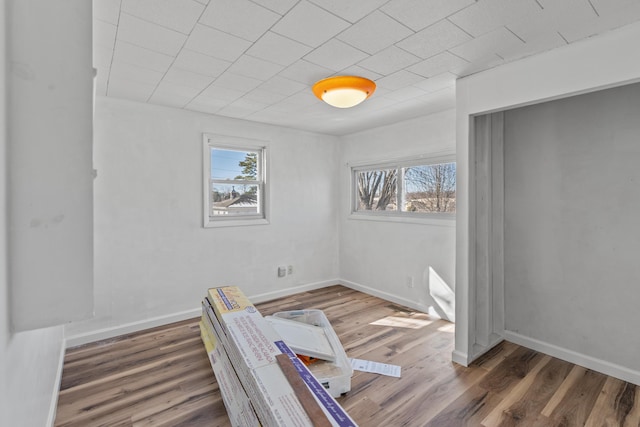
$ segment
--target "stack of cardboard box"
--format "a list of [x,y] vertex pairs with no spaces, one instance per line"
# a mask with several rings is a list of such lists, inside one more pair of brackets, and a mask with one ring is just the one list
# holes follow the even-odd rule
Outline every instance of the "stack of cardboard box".
[[201,334],[230,419],[234,426],[314,426],[314,420],[310,419],[299,400],[298,395],[287,379],[276,360],[277,355],[284,354],[288,356],[331,425],[341,427],[358,426],[295,355],[278,334],[237,287],[210,288],[202,304]]

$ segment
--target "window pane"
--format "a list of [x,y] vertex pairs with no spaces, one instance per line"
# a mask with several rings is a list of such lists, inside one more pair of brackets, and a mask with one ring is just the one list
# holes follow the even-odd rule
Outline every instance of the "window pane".
[[246,185],[224,184],[214,183],[211,187],[211,195],[212,205],[210,215],[213,216],[227,215],[231,216],[246,215],[255,215],[260,213],[259,208],[259,185]]
[[250,151],[213,148],[211,150],[211,179],[225,179],[256,180],[258,175],[257,164],[258,153]]
[[357,205],[356,210],[371,210],[376,211],[393,210],[397,210],[397,191],[396,189],[397,169],[385,169],[381,170],[360,171],[356,172],[357,190]]
[[415,212],[424,212],[428,213],[439,212],[446,212],[451,213],[455,212],[456,206],[456,163],[441,163],[443,164],[423,165],[404,168],[404,203],[402,207],[402,211]]

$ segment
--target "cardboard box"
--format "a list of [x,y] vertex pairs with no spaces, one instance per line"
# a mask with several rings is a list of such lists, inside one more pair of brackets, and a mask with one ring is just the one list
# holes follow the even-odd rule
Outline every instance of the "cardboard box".
[[277,355],[283,353],[288,355],[305,383],[332,425],[338,427],[358,426],[287,346],[278,334],[237,287],[210,288],[203,304],[203,310],[211,322],[213,332],[226,353],[231,366],[225,369],[234,371],[258,417],[263,426],[304,427],[313,425],[275,359]]

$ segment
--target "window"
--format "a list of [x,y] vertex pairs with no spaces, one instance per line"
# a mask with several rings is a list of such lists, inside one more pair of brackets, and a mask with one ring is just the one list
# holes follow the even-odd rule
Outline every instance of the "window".
[[224,136],[204,134],[204,227],[266,224],[266,147],[258,141]]
[[452,156],[435,157],[419,159],[411,159],[375,165],[365,165],[352,167],[353,196],[352,213],[357,214],[388,216],[439,217],[452,219],[456,209],[456,165]]

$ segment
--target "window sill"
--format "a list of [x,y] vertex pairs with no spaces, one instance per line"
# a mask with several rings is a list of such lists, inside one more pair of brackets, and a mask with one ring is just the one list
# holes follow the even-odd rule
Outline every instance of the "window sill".
[[204,228],[215,228],[234,227],[243,226],[264,225],[268,225],[269,221],[264,218],[249,218],[243,219],[240,218],[236,219],[231,219],[209,220],[204,224]]
[[455,214],[448,214],[440,215],[436,214],[427,216],[407,214],[403,215],[379,213],[375,214],[367,213],[360,213],[352,212],[347,219],[352,220],[373,221],[382,222],[389,222],[426,225],[449,227],[456,227],[456,218]]

